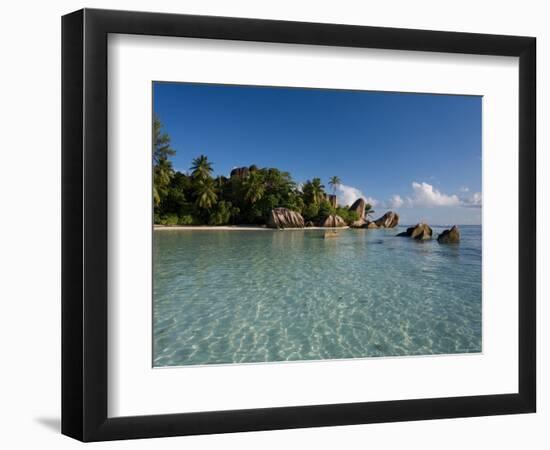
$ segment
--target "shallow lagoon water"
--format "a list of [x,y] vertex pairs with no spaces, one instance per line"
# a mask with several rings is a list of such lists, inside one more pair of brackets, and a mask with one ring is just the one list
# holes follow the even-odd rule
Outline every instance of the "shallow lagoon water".
[[[439,245],[436,240],[421,242],[394,236],[406,227],[387,230],[340,230],[337,238],[323,240],[323,230],[248,231],[154,230],[153,269],[153,366],[164,366],[359,358],[369,357],[470,353],[481,352],[482,311],[481,288],[481,226],[460,226],[462,242],[457,245]],[[444,228],[433,227],[435,237]]]

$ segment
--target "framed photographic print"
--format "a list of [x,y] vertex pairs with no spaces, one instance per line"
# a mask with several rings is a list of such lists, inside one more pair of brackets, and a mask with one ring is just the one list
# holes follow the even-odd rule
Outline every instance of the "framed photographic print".
[[62,433],[84,441],[92,441],[535,412],[536,399],[535,322],[536,167],[535,38],[278,21],[84,9],[62,17],[62,174],[63,178],[62,259]]

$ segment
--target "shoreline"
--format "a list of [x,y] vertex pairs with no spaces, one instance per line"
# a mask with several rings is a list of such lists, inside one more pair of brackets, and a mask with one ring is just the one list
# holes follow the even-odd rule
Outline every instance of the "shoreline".
[[293,231],[316,230],[339,230],[350,229],[350,226],[340,227],[315,227],[293,228],[280,228],[282,229],[250,225],[237,225],[229,226],[231,225],[214,226],[204,225],[194,226],[176,225],[172,226],[160,225],[153,225],[153,230],[175,230],[179,231],[181,230],[196,231],[200,230],[207,231],[215,230],[224,231]]
[[[223,225],[219,226],[201,225],[175,225],[171,226],[155,224],[153,226],[153,230],[174,230],[179,231],[183,230],[192,231],[210,231],[214,230],[223,231],[289,231],[326,230],[367,229],[365,228],[353,228],[349,226],[341,227],[318,227],[320,226],[297,228],[271,228],[263,226],[251,225]],[[382,230],[387,230],[410,227],[415,225],[400,225],[393,228],[385,228]],[[453,225],[432,225],[432,227],[443,228],[448,228]],[[465,227],[472,226],[481,227],[481,225],[457,225],[460,227]],[[369,231],[375,231],[381,229],[369,229]]]

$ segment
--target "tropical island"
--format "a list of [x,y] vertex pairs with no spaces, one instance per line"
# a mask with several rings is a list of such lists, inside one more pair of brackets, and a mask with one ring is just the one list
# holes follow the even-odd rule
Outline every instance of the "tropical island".
[[188,173],[174,170],[170,159],[176,152],[170,145],[170,137],[163,132],[160,120],[155,116],[153,130],[154,135],[153,150],[153,181],[154,225],[174,226],[205,225],[215,226],[230,225],[253,225],[274,228],[333,227],[378,228],[394,228],[400,219],[396,213],[389,211],[377,220],[370,220],[374,212],[372,206],[363,199],[359,199],[351,205],[337,205],[336,189],[341,182],[339,176],[332,176],[328,183],[334,193],[327,193],[321,179],[316,176],[302,184],[295,182],[290,173],[276,168],[262,168],[252,165],[233,169],[228,177],[221,175],[213,178],[213,164],[204,154],[193,159]]
[[[162,131],[162,125],[159,118],[155,116],[153,124],[153,185],[154,223],[156,227],[193,226],[206,226],[215,227],[244,225],[277,229],[314,228],[341,228],[345,227],[374,229],[383,228],[395,228],[399,223],[399,214],[389,210],[376,220],[372,220],[373,206],[360,197],[353,204],[341,206],[337,202],[336,189],[342,182],[339,176],[332,176],[328,183],[334,193],[327,193],[319,176],[302,183],[295,182],[289,172],[274,168],[263,168],[253,165],[232,169],[228,177],[221,175],[213,177],[213,164],[204,154],[194,158],[187,174],[174,170],[170,158],[177,153],[170,145],[170,136]],[[419,223],[396,235],[422,241],[432,239],[432,229],[426,223]],[[451,229],[445,230],[437,238],[439,243],[457,243],[461,240],[458,228],[455,224]]]

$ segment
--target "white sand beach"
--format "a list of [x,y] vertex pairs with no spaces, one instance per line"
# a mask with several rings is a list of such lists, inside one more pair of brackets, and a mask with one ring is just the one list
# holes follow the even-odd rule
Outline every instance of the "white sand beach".
[[158,225],[154,225],[154,230],[162,230],[166,231],[173,230],[182,231],[180,230],[195,231],[210,231],[214,230],[221,231],[291,231],[324,230],[334,230],[349,229],[349,226],[336,228],[328,227],[315,227],[293,228],[288,228],[280,229],[257,226],[249,225],[235,225],[231,226],[227,225],[221,226],[182,226],[178,225],[172,226]]

